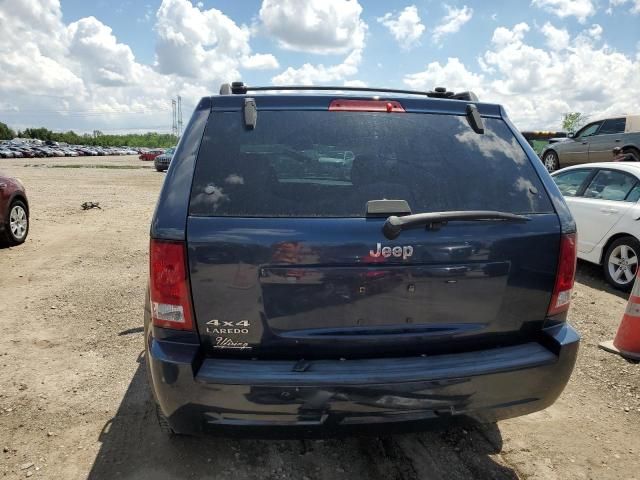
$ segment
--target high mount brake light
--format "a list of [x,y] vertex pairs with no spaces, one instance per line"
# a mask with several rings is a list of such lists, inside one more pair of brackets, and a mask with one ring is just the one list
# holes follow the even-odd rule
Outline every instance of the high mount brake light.
[[373,112],[404,113],[405,111],[402,105],[398,101],[375,100],[360,100],[334,99],[329,106],[329,111],[350,111]]
[[182,330],[193,330],[193,321],[187,272],[185,245],[180,242],[173,242],[157,240],[151,240],[150,247],[150,296],[153,326]]
[[573,288],[576,269],[577,237],[575,233],[562,235],[561,240],[555,284],[547,315],[552,316],[567,311],[570,305],[572,289]]

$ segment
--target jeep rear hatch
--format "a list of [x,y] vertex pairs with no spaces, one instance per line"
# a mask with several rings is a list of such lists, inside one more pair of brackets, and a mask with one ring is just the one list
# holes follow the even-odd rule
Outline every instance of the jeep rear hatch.
[[[206,351],[214,355],[283,358],[344,358],[442,353],[522,342],[536,334],[544,321],[554,289],[561,234],[559,222],[546,192],[525,153],[501,118],[483,118],[483,135],[475,132],[464,115],[408,113],[394,107],[381,111],[312,111],[260,110],[255,129],[246,128],[241,110],[211,113],[196,163],[187,229],[187,252],[195,322]],[[384,226],[394,214],[400,218],[409,212],[421,220],[435,218],[415,214],[464,213],[441,221],[406,221],[395,236],[384,235]],[[388,199],[404,202],[374,202],[367,212],[368,202]]]

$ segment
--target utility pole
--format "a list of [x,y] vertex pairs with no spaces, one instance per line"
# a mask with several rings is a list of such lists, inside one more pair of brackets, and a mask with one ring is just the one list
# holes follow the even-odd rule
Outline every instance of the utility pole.
[[178,136],[177,117],[176,105],[176,101],[177,100],[173,99],[171,100],[172,104],[172,135],[177,136]]
[[177,125],[178,137],[181,137],[183,129],[182,107],[181,95],[180,97],[178,94],[177,99]]

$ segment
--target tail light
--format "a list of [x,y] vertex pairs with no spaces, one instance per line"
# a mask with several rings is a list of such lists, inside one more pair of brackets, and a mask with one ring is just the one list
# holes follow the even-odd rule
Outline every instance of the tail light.
[[150,296],[153,326],[182,330],[193,330],[192,310],[191,306],[189,285],[187,273],[185,247],[184,243],[155,240],[151,240],[150,247]]
[[562,235],[561,239],[558,263],[555,284],[547,315],[552,316],[566,311],[569,309],[576,268],[576,248],[577,238],[575,233]]
[[362,100],[340,99],[336,99],[331,102],[329,106],[329,111],[347,111],[364,112],[362,111],[373,112],[404,113],[405,111],[402,105],[397,101],[375,100]]

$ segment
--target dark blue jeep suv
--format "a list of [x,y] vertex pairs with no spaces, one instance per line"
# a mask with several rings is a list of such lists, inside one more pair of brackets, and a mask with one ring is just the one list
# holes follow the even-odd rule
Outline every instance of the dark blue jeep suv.
[[576,360],[579,336],[566,322],[576,266],[576,227],[562,196],[533,150],[509,121],[502,106],[480,103],[472,92],[454,93],[441,88],[431,92],[339,87],[251,87],[236,83],[222,86],[220,95],[203,98],[193,113],[166,176],[151,225],[149,288],[145,312],[145,342],[149,378],[162,428],[169,433],[202,433],[261,435],[331,435],[376,427],[423,428],[435,420],[470,420],[491,422],[540,410],[552,404],[566,385]]

